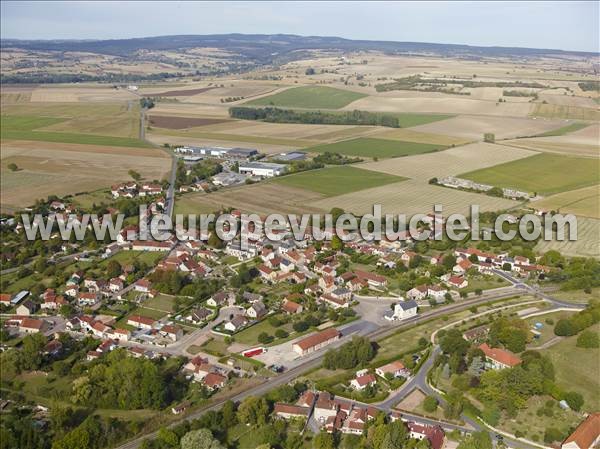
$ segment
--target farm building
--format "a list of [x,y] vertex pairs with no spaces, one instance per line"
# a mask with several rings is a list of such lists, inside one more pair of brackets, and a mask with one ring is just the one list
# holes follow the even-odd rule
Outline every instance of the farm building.
[[341,335],[337,329],[333,328],[329,328],[299,341],[293,344],[293,350],[301,356],[314,352],[340,339]]

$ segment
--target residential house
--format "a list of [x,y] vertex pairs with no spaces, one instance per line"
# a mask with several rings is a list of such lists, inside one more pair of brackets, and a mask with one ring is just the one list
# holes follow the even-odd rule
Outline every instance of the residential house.
[[178,341],[183,335],[183,331],[179,326],[169,325],[164,325],[159,329],[160,334],[174,341]]
[[349,302],[345,300],[338,297],[334,296],[330,293],[325,293],[319,297],[319,301],[324,303],[333,308],[333,309],[346,308],[349,306]]
[[207,320],[209,316],[213,313],[208,309],[204,307],[199,307],[190,311],[189,315],[185,317],[186,320],[195,324],[199,324]]
[[357,377],[351,380],[350,384],[352,388],[358,391],[361,391],[365,389],[370,386],[374,386],[377,382],[375,375],[369,373]]
[[260,319],[265,316],[268,312],[268,310],[262,301],[258,301],[251,305],[246,311],[247,316],[254,319]]
[[408,422],[407,425],[410,433],[410,437],[414,439],[421,440],[425,439],[429,441],[430,449],[442,449],[445,444],[445,433],[441,426],[437,425],[429,425],[412,422]]
[[207,389],[211,390],[215,390],[224,387],[227,381],[227,377],[217,373],[210,373],[202,380]]
[[573,433],[566,438],[561,445],[561,449],[588,449],[596,447],[600,444],[600,412],[591,414],[582,422],[578,426]]
[[413,288],[407,292],[407,298],[411,299],[412,300],[421,300],[426,298],[428,294],[428,289],[427,285],[420,285]]
[[486,360],[486,367],[497,370],[513,367],[519,365],[522,361],[520,357],[510,351],[499,348],[491,348],[487,343],[483,343],[478,347],[484,352]]
[[248,319],[243,315],[236,315],[231,320],[226,322],[224,326],[224,329],[231,332],[236,332],[247,325],[248,323]]
[[362,271],[355,270],[355,273],[359,279],[363,279],[367,281],[368,285],[374,288],[385,288],[388,283],[387,279],[383,276],[373,273]]
[[319,422],[324,423],[328,418],[337,416],[338,410],[338,406],[328,392],[321,392],[319,394],[313,410],[314,418]]
[[220,291],[222,292],[218,292],[211,296],[212,297],[207,300],[207,305],[211,306],[212,307],[218,307],[227,306],[229,301],[231,298],[232,294],[228,292],[224,292]]
[[439,285],[432,285],[428,287],[428,296],[433,299],[437,302],[441,302],[445,301],[445,297],[448,292],[448,290]]
[[389,374],[390,375],[395,378],[402,377],[407,378],[410,376],[410,372],[404,365],[401,361],[397,360],[379,367],[375,369],[376,374],[384,378]]
[[100,299],[99,300],[99,295],[98,293],[90,292],[79,292],[77,296],[77,304],[82,307],[87,306],[92,306],[98,303]]
[[23,301],[16,309],[17,316],[18,315],[28,316],[34,314],[38,309],[38,305],[29,299]]
[[282,304],[281,309],[286,313],[291,314],[295,314],[302,313],[303,309],[302,305],[290,300],[286,299],[285,299]]
[[468,286],[468,282],[464,277],[456,276],[451,276],[447,279],[446,283],[448,286],[460,289],[465,288]]
[[387,312],[384,315],[385,318],[391,321],[396,320],[402,320],[411,318],[416,316],[418,307],[417,303],[413,299],[408,301],[402,301],[394,305],[394,309]]
[[148,330],[153,328],[156,322],[154,319],[147,317],[139,315],[133,315],[128,317],[127,324],[135,327],[140,329],[144,329]]

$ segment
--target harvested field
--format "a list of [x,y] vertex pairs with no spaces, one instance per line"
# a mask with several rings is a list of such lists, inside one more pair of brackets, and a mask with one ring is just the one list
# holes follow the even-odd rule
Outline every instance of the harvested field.
[[544,253],[551,250],[559,251],[562,255],[567,256],[592,257],[600,258],[600,220],[593,218],[578,217],[577,223],[578,232],[577,241],[539,241],[534,250]]
[[352,126],[343,125],[281,124],[263,122],[247,121],[237,120],[239,121],[230,121],[229,124],[212,126],[209,128],[203,128],[202,131],[206,130],[215,131],[243,136],[252,136],[270,138],[299,139],[305,141],[313,140],[317,142],[323,141],[321,134],[327,135],[334,132],[338,132],[353,128]]
[[[45,198],[50,194],[63,195],[86,191],[93,191],[107,187],[112,183],[131,179],[127,170],[134,169],[147,179],[161,179],[170,169],[171,160],[162,150],[135,148],[131,149],[115,147],[27,141],[3,141],[1,157],[1,204],[3,210],[15,209],[31,205],[36,199]],[[16,163],[20,170],[13,172],[7,169],[9,163]]]
[[531,206],[539,210],[552,211],[556,211],[564,214],[569,213],[585,217],[600,219],[600,185],[597,185],[556,194],[531,203]]
[[591,108],[565,105],[549,104],[537,103],[533,112],[532,115],[540,117],[576,120],[583,120],[600,121],[600,111],[596,108]]
[[352,156],[376,158],[391,158],[414,155],[433,152],[446,148],[439,145],[411,142],[360,137],[359,138],[306,148],[306,152],[321,153],[329,152]]
[[299,145],[288,145],[265,143],[256,144],[256,142],[250,142],[244,141],[242,136],[237,136],[229,135],[226,139],[222,139],[195,137],[175,136],[152,132],[146,134],[146,139],[157,145],[161,146],[166,143],[173,145],[217,146],[234,147],[248,147],[250,143],[262,153],[271,154],[289,150],[298,149]]
[[579,122],[576,122],[563,126],[557,129],[542,133],[535,137],[546,137],[561,136],[575,132],[590,126],[588,123]]
[[532,138],[530,139],[521,139],[502,141],[501,144],[512,147],[516,147],[539,152],[555,153],[565,155],[591,157],[596,158],[600,152],[600,146],[596,145],[578,144],[575,143],[556,141],[563,138],[561,137]]
[[310,206],[327,210],[336,207],[359,214],[371,213],[373,204],[381,204],[383,213],[389,213],[393,214],[404,213],[410,215],[418,213],[432,213],[434,204],[443,204],[443,211],[446,216],[452,213],[462,213],[468,215],[470,205],[478,203],[481,211],[490,211],[506,209],[516,206],[517,202],[500,198],[430,185],[420,180],[410,180],[403,182],[397,183],[332,197],[309,203]]
[[169,129],[183,129],[223,123],[229,121],[224,119],[204,118],[195,117],[161,116],[153,115],[149,117],[149,124],[155,127]]
[[358,191],[388,184],[400,182],[406,179],[396,176],[383,174],[350,166],[338,166],[336,167],[329,167],[317,170],[312,170],[280,177],[273,180],[274,183],[317,192],[326,196],[331,196]]
[[385,173],[403,176],[419,180],[426,184],[431,177],[440,177],[483,168],[518,159],[523,158],[537,154],[531,151],[485,143],[475,143],[467,145],[451,148],[441,152],[411,156],[407,158],[395,159],[361,164],[360,167]]
[[152,94],[152,96],[161,97],[176,97],[191,96],[203,93],[214,89],[214,87],[206,87],[202,88],[190,89],[175,90],[171,90]]
[[514,188],[528,192],[537,192],[548,195],[597,184],[600,177],[600,166],[597,160],[591,162],[589,158],[565,156],[546,153],[542,153],[530,157],[459,175],[463,178],[500,187]]
[[497,116],[527,117],[532,109],[532,104],[526,103],[503,103],[497,104],[491,101],[471,99],[462,96],[432,93],[410,92],[401,92],[401,96],[373,95],[360,99],[345,107],[346,110],[362,110],[374,112],[407,113],[459,114],[475,114]]
[[483,140],[484,133],[494,133],[497,139],[513,138],[523,136],[531,136],[558,128],[564,123],[559,121],[543,120],[538,120],[523,118],[495,117],[471,116],[460,116],[451,119],[415,127],[411,129],[420,132],[445,135],[457,137],[469,140]]
[[288,107],[326,109],[338,109],[348,105],[356,100],[366,97],[366,94],[356,92],[348,90],[321,86],[303,86],[291,88],[276,94],[256,99],[246,103],[249,105],[271,105],[284,107]]
[[381,131],[372,137],[378,137],[383,139],[407,141],[414,142],[446,146],[457,145],[462,145],[470,142],[470,140],[457,137],[446,136],[437,134],[424,133],[416,131],[412,129],[401,129],[387,130],[377,129]]
[[[208,194],[198,193],[184,195],[176,200],[176,208],[183,213],[206,213],[224,209],[229,207],[242,210],[249,213],[265,214],[280,213],[289,213],[298,214],[324,211],[308,205],[311,202],[324,197],[319,193],[276,183],[265,182],[257,184],[226,189]],[[177,202],[183,202],[182,206],[177,206]]]
[[135,94],[125,89],[115,89],[109,86],[82,86],[70,85],[68,86],[42,86],[33,90],[31,96],[31,102],[38,102],[42,103],[47,102],[67,103],[88,102],[123,102],[129,100],[138,101],[139,97]]

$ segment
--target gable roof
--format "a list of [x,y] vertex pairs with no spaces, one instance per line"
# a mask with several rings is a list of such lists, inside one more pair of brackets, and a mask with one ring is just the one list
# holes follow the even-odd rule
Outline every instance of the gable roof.
[[590,448],[595,441],[600,435],[600,412],[597,412],[588,416],[563,443],[563,445],[572,442],[576,443],[579,448],[584,449]]
[[518,356],[511,352],[500,348],[491,348],[486,342],[479,346],[479,347],[484,353],[487,357],[496,361],[504,365],[512,367],[520,364],[522,360]]

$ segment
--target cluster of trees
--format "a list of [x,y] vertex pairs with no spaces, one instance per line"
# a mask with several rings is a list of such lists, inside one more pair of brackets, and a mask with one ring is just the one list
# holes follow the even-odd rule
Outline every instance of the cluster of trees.
[[221,172],[223,168],[217,161],[208,159],[187,167],[183,161],[179,161],[178,164],[176,174],[176,180],[175,185],[177,188],[183,185],[188,184],[194,181],[207,179]]
[[304,317],[304,319],[294,322],[293,327],[294,331],[299,332],[303,332],[313,327],[319,326],[321,324],[321,320],[316,316],[311,314]]
[[145,75],[139,74],[117,73],[111,72],[100,75],[91,75],[80,73],[76,74],[66,73],[32,72],[25,72],[16,74],[0,74],[0,83],[15,84],[45,84],[68,83],[93,82],[100,82],[123,83],[137,81],[148,81],[182,77],[184,74],[180,72],[175,73],[163,72]]
[[237,96],[235,97],[231,97],[221,98],[220,101],[222,103],[226,103],[238,101],[243,99],[246,97],[241,96]]
[[530,97],[537,98],[537,95],[538,96],[536,92],[525,91],[513,90],[504,90],[503,92],[503,96],[516,97]]
[[491,346],[496,347],[502,345],[507,349],[513,352],[518,353],[523,352],[526,348],[530,336],[529,327],[527,322],[518,318],[514,318],[500,317],[493,321],[490,327],[489,338]]
[[563,318],[557,321],[553,332],[558,336],[572,336],[577,334],[583,330],[599,322],[600,320],[600,302],[591,302],[587,308],[579,312],[568,318]]
[[154,107],[155,106],[155,102],[153,98],[145,97],[144,97],[140,99],[140,107],[143,109],[150,109]]
[[558,251],[548,251],[542,258],[541,263],[554,267],[561,268],[561,270],[557,270],[550,273],[548,277],[550,281],[562,284],[561,289],[566,291],[583,289],[587,293],[591,293],[592,289],[596,287],[600,287],[600,261],[590,258],[574,258],[567,261]]
[[98,361],[90,367],[86,375],[74,380],[72,400],[75,404],[105,408],[132,409],[148,408],[155,409],[163,408],[168,403],[181,397],[187,389],[187,382],[181,376],[178,371],[182,363],[177,357],[165,362],[158,362],[145,359],[131,358],[123,349],[116,349]]
[[587,81],[579,82],[578,84],[581,90],[586,91],[600,91],[600,81],[590,80],[591,81]]
[[240,107],[231,107],[228,114],[233,118],[248,120],[260,120],[268,122],[281,123],[327,124],[338,125],[365,125],[380,126],[396,128],[400,128],[399,119],[393,115],[356,110],[343,112],[299,111],[270,107],[262,108]]
[[506,81],[477,81],[460,79],[446,78],[425,78],[420,75],[415,75],[402,78],[395,79],[394,82],[376,85],[375,87],[378,92],[397,90],[412,90],[439,91],[443,87],[450,85],[460,85],[467,88],[488,87],[511,88],[546,88],[546,86],[536,82]]
[[375,350],[372,344],[368,338],[356,336],[351,341],[344,344],[337,349],[328,351],[323,358],[323,367],[333,370],[338,369],[351,369],[368,363],[375,355]]
[[175,295],[179,294],[183,287],[188,281],[187,277],[183,273],[176,271],[156,270],[148,276],[149,279],[152,283],[154,288],[160,292]]
[[313,161],[321,164],[330,165],[343,165],[361,162],[364,161],[358,157],[351,158],[337,153],[325,152],[313,158]]

